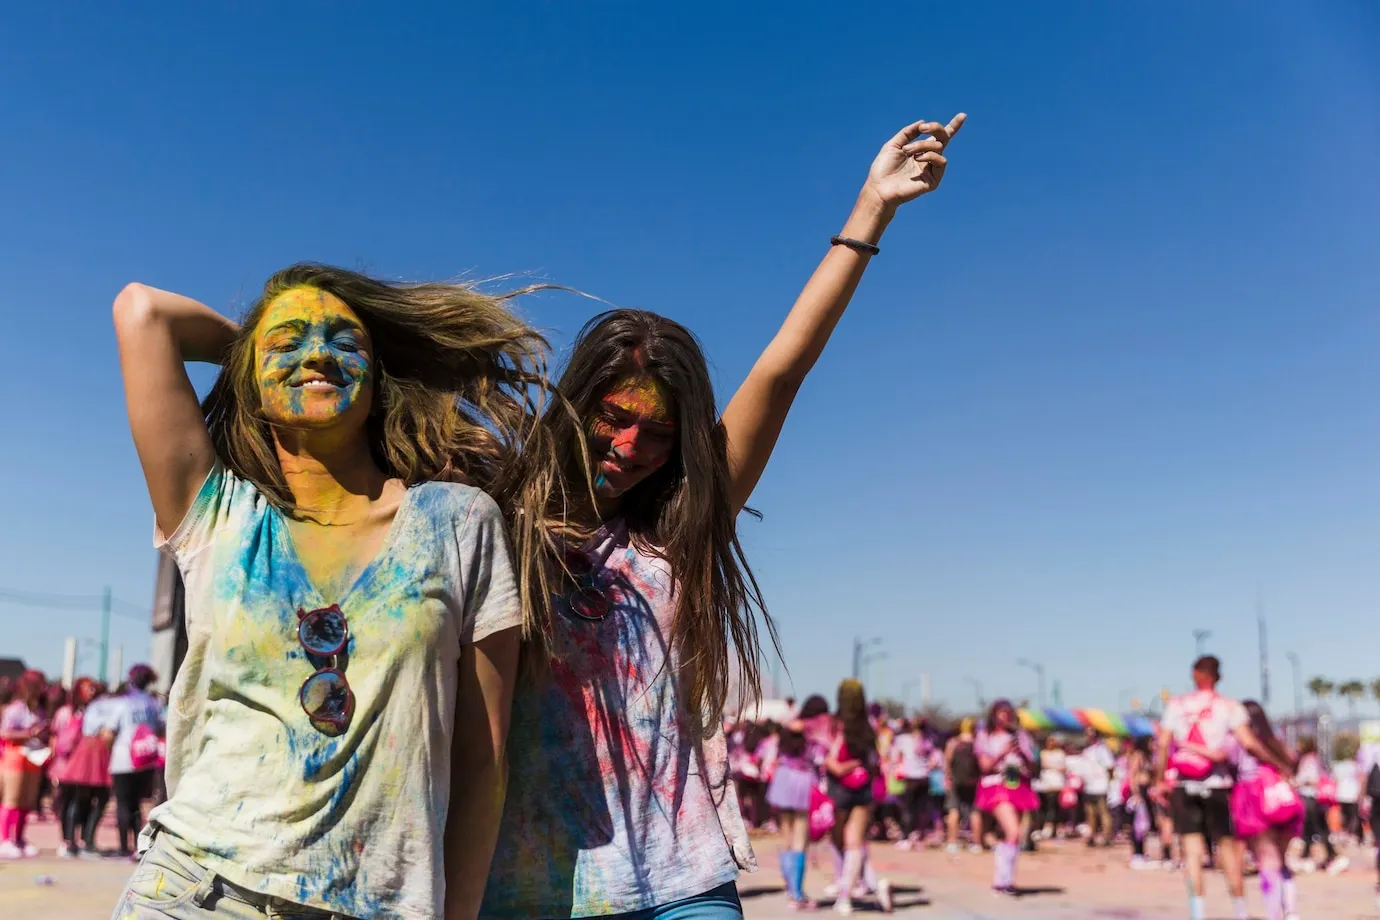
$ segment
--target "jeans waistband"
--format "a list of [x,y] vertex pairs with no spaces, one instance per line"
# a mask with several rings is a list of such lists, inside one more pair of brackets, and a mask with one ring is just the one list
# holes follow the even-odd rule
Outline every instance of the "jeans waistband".
[[156,850],[159,858],[172,863],[189,877],[200,879],[192,899],[201,908],[214,897],[227,898],[250,906],[270,920],[287,917],[293,920],[352,920],[343,915],[297,903],[234,883],[197,862],[194,858],[178,849],[169,836],[156,825],[149,825],[140,833],[140,851]]

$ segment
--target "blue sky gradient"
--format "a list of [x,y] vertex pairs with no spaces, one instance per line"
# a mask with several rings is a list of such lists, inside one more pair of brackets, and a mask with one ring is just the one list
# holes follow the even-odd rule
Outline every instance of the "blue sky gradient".
[[[235,11],[203,4],[14,7],[0,29],[0,207],[6,353],[0,589],[97,595],[105,584],[137,609],[152,595],[151,517],[125,420],[108,304],[129,279],[183,291],[234,315],[275,268],[310,258],[410,280],[517,273],[672,315],[702,336],[726,403],[844,219],[876,148],[906,121],[969,112],[943,190],[904,209],[794,411],[753,503],[767,517],[742,525],[800,692],[831,689],[848,670],[853,635],[883,636],[889,656],[871,675],[885,693],[928,671],[935,696],[965,706],[976,676],[989,694],[1033,695],[1035,677],[1015,659],[1043,661],[1069,704],[1110,707],[1185,684],[1195,628],[1211,628],[1231,693],[1256,693],[1256,592],[1271,623],[1274,710],[1292,704],[1286,650],[1299,653],[1307,675],[1380,677],[1380,439],[1377,434],[1380,261],[1380,5],[1361,3],[967,5],[701,5],[676,11],[627,4],[510,4],[499,10],[303,3]],[[98,636],[95,612],[24,609],[0,598],[0,649],[56,671],[64,635]],[[524,308],[562,346],[592,311],[580,298],[544,295]],[[114,624],[128,663],[146,653],[148,634],[137,613]]]

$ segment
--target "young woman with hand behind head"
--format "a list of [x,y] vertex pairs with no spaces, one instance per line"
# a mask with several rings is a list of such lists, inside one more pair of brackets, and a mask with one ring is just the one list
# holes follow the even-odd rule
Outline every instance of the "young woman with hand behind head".
[[[168,717],[167,800],[151,813],[143,842],[148,848],[116,911],[116,917],[382,916],[473,917],[487,872],[502,804],[502,757],[519,644],[520,604],[502,520],[495,502],[476,486],[500,488],[536,418],[528,393],[543,385],[544,342],[495,299],[457,285],[396,285],[319,265],[297,265],[274,275],[240,327],[187,297],[139,285],[127,286],[113,305],[131,426],[157,519],[159,547],[177,560],[185,582],[189,650],[171,693]],[[184,369],[184,360],[224,364],[203,413]]]
[[689,329],[647,311],[617,310],[595,318],[579,335],[558,388],[569,404],[553,407],[543,418],[552,438],[524,454],[523,482],[514,497],[513,535],[521,562],[526,636],[545,675],[519,688],[514,707],[508,795],[497,858],[485,894],[483,916],[516,918],[742,916],[734,879],[756,865],[728,775],[720,717],[730,699],[730,671],[751,696],[758,688],[760,595],[737,538],[736,522],[765,467],[797,391],[841,317],[885,228],[901,205],[937,187],[945,169],[944,149],[963,121],[961,114],[947,125],[919,121],[893,137],[876,158],[852,214],[773,339],[720,418],[704,356]]

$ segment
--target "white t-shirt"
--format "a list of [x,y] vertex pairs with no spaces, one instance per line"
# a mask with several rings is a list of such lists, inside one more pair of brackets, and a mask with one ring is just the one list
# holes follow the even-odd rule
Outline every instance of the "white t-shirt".
[[1115,761],[1105,746],[1099,744],[1088,748],[1075,757],[1069,759],[1069,770],[1079,777],[1082,783],[1081,793],[1098,797],[1106,796],[1109,788],[1110,776],[1109,772]]
[[1045,749],[1039,753],[1040,772],[1035,784],[1036,791],[1048,793],[1059,792],[1065,787],[1065,773],[1067,766],[1067,756],[1063,750],[1057,749]]
[[111,698],[110,711],[114,723],[113,728],[116,733],[112,746],[109,769],[112,774],[126,774],[134,771],[131,748],[134,734],[138,726],[147,725],[154,733],[160,733],[163,729],[160,716],[161,708],[156,700],[148,693],[131,688],[126,695]]
[[1358,802],[1360,798],[1361,786],[1358,765],[1355,760],[1342,760],[1333,764],[1333,776],[1337,785],[1337,802],[1344,804],[1353,804]]
[[[1225,751],[1228,737],[1237,729],[1248,724],[1248,716],[1241,703],[1219,695],[1212,691],[1202,690],[1172,699],[1167,706],[1161,723],[1171,734],[1175,744],[1194,743],[1214,751]],[[1196,787],[1205,789],[1228,788],[1232,785],[1231,767],[1227,762],[1217,763],[1206,779],[1195,781],[1180,777],[1178,784],[1191,792]],[[1173,755],[1171,751],[1169,766],[1173,767]]]
[[896,776],[901,779],[922,780],[928,778],[931,768],[927,741],[920,735],[912,732],[897,736],[893,741],[890,753],[896,764]]
[[[408,489],[379,553],[342,597],[324,597],[310,581],[294,549],[286,520],[253,486],[216,463],[179,528],[158,547],[176,559],[185,583],[188,650],[171,692],[167,741],[167,800],[149,815],[175,849],[233,883],[320,910],[361,918],[435,918],[444,914],[443,836],[451,786],[451,742],[455,717],[461,647],[520,623],[520,610],[501,516],[495,503],[477,488],[446,482],[426,482]],[[349,626],[348,647],[339,660],[355,698],[354,714],[342,734],[331,736],[315,729],[299,702],[299,689],[318,666],[299,645],[297,611],[323,607],[337,602]]]

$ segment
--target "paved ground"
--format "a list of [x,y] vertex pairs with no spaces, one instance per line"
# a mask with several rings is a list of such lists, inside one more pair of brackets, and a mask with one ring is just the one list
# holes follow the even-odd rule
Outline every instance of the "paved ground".
[[[1014,902],[989,894],[991,857],[964,854],[953,859],[941,852],[904,853],[887,846],[873,848],[873,863],[896,884],[897,913],[920,920],[1173,920],[1187,916],[1183,884],[1178,875],[1166,872],[1132,872],[1125,866],[1125,850],[1089,852],[1081,846],[1048,847],[1040,853],[1022,856],[1017,877],[1028,893]],[[0,920],[106,920],[133,866],[123,862],[58,860],[54,852],[58,834],[50,822],[33,826],[29,837],[44,851],[39,859],[0,863]],[[1350,854],[1358,866],[1338,878],[1316,875],[1301,878],[1303,920],[1380,920],[1373,893],[1374,879],[1369,854],[1359,851]],[[741,886],[748,920],[771,920],[800,916],[788,909],[782,896],[774,839],[761,837],[755,841],[763,871],[743,878]],[[1231,920],[1230,906],[1220,876],[1209,876],[1209,916]],[[811,867],[806,886],[817,893],[828,879],[823,864]],[[1254,917],[1263,916],[1253,879],[1247,887]],[[114,846],[113,830],[104,827],[99,843]],[[856,906],[864,917],[876,907],[860,901]],[[37,884],[36,877],[51,876],[52,885]],[[821,911],[819,919],[836,916],[830,911]]]

